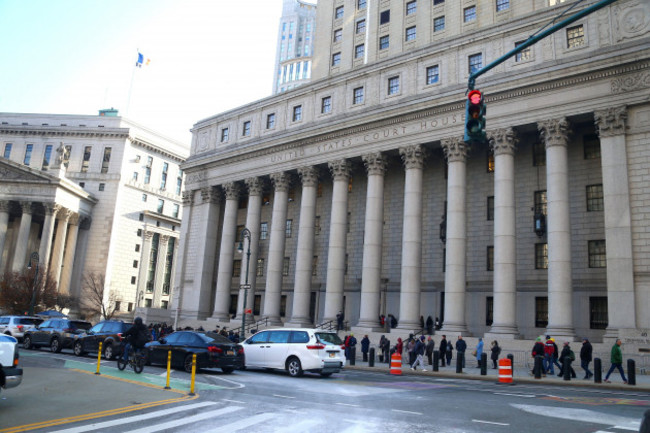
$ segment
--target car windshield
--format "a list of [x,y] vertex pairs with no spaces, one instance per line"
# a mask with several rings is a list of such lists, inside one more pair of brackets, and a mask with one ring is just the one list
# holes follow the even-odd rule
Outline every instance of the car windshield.
[[43,322],[43,320],[42,319],[32,318],[20,318],[16,320],[18,324],[28,325],[30,324],[37,325]]
[[208,333],[206,334],[196,334],[198,335],[207,343],[216,342],[214,343],[223,344],[233,344],[233,342],[226,337],[223,336],[219,334],[213,333]]
[[91,324],[87,322],[77,321],[70,321],[69,323],[69,327],[73,329],[77,329],[86,330],[90,329],[92,325]]
[[316,335],[317,339],[321,342],[327,344],[340,345],[344,343],[342,341],[337,334],[333,333],[331,333],[317,332]]

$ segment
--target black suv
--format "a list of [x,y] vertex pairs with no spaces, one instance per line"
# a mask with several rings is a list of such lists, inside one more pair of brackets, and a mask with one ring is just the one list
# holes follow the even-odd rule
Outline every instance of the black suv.
[[91,328],[91,324],[85,321],[66,319],[50,319],[43,322],[35,328],[28,330],[23,337],[23,347],[26,349],[38,348],[42,346],[49,346],[52,352],[58,353],[64,348],[72,348],[72,346],[75,336]]
[[120,351],[120,346],[122,339],[122,334],[130,328],[133,324],[120,321],[109,320],[100,322],[95,325],[84,333],[75,336],[73,347],[74,354],[78,356],[82,356],[88,352],[97,352],[99,349],[99,342],[103,343],[102,348],[104,357],[109,360],[114,358]]

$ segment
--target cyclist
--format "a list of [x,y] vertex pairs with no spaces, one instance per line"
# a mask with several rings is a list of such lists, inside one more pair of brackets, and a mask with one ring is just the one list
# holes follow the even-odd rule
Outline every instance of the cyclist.
[[147,343],[149,334],[148,330],[141,317],[136,317],[133,324],[123,335],[126,339],[127,342],[123,351],[122,358],[124,361],[128,361],[130,347],[133,346],[136,353],[139,353],[140,351],[145,345]]

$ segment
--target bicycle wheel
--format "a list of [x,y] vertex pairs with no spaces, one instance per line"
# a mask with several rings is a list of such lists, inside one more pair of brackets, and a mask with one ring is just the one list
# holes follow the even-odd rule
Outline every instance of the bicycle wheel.
[[133,363],[133,367],[134,371],[136,374],[140,374],[143,370],[145,362],[143,357],[139,355],[136,355],[134,360]]
[[123,360],[122,356],[120,356],[117,360],[117,366],[119,370],[124,370],[126,367],[128,363],[128,361]]

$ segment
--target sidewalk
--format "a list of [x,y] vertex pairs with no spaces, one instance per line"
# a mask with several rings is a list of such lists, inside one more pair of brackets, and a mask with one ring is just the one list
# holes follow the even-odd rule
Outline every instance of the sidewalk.
[[[650,392],[650,375],[636,375],[636,385],[624,385],[617,370],[610,375],[611,383],[603,383],[607,371],[602,372],[602,383],[595,383],[593,379],[587,380],[582,379],[584,372],[580,367],[575,368],[577,378],[566,381],[561,377],[549,374],[539,379],[535,379],[530,370],[522,367],[515,367],[513,373],[513,384],[521,383],[562,385],[631,391],[641,391]],[[432,372],[431,365],[427,365],[426,372],[419,370],[413,371],[407,363],[402,363],[402,375],[410,375],[447,378],[454,378],[466,380],[480,380],[498,382],[498,370],[489,367],[485,376],[480,375],[480,370],[475,365],[475,360],[467,361],[462,373],[456,373],[456,362],[453,358],[451,366],[440,367],[438,372]],[[356,359],[356,365],[352,366],[347,363],[344,369],[353,370],[359,370],[390,373],[389,364],[375,362],[374,367],[369,367],[368,363]],[[593,372],[593,362],[589,367]]]

